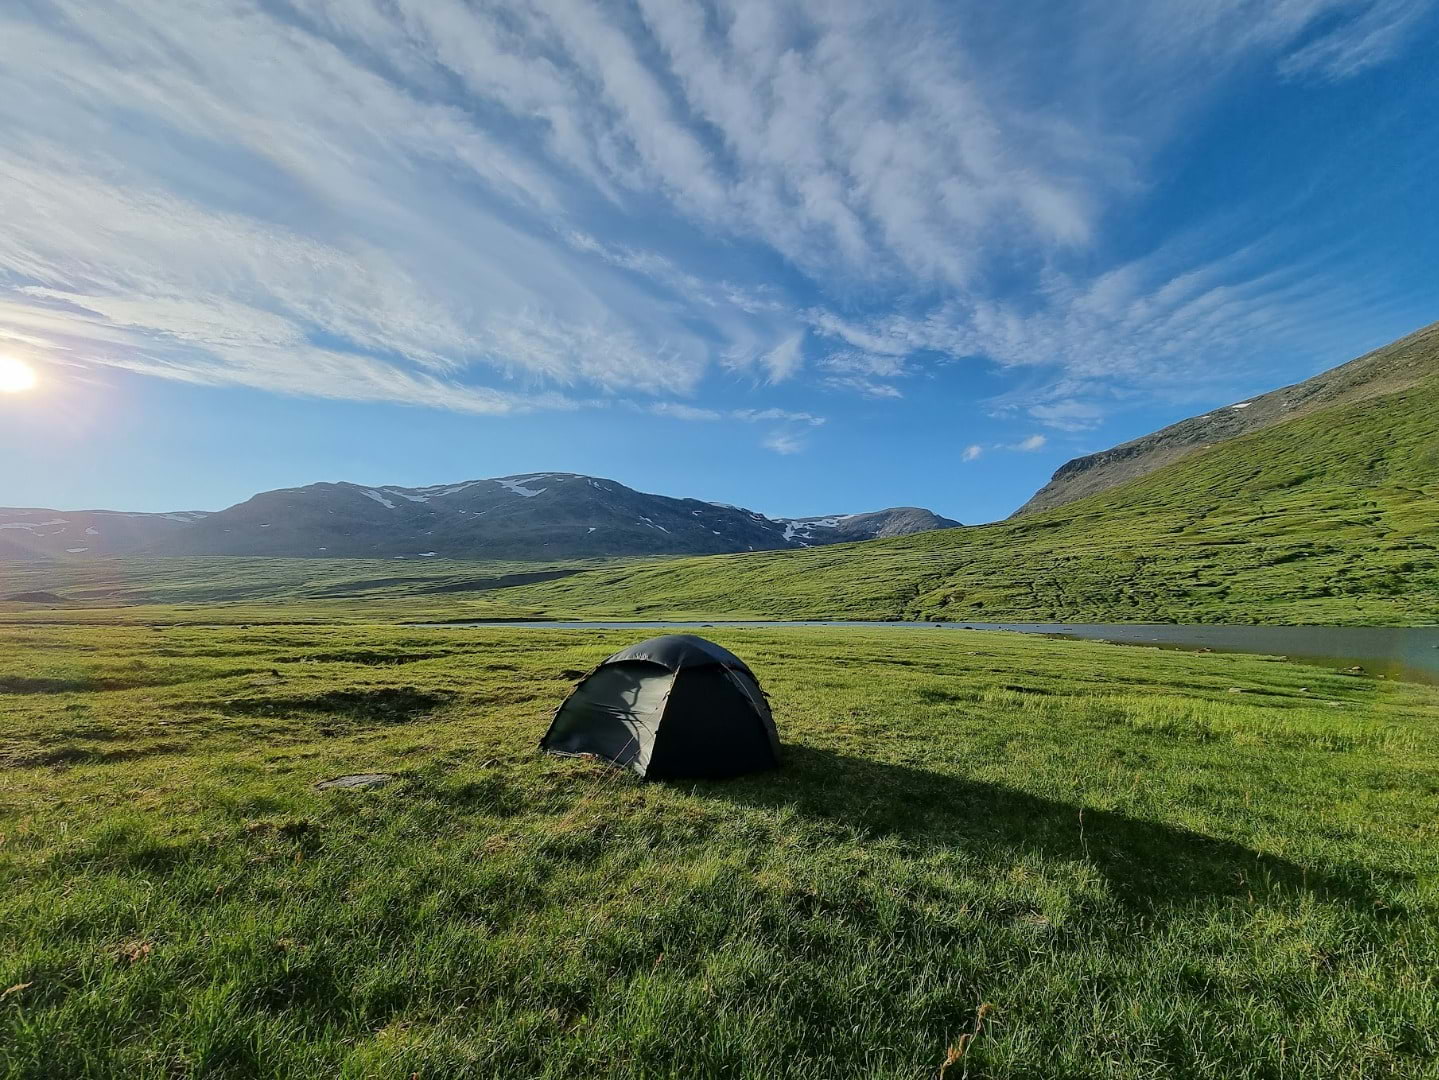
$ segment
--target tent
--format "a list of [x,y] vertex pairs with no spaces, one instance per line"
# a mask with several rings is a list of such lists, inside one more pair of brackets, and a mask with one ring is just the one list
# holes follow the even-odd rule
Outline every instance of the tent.
[[748,665],[727,650],[693,634],[659,636],[612,654],[582,680],[558,710],[539,748],[555,754],[590,755],[621,765],[642,778],[721,778],[778,766],[779,746],[775,725],[765,697]]

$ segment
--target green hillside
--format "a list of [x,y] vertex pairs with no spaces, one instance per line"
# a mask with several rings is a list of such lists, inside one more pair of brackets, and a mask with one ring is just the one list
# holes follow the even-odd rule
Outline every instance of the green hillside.
[[1412,388],[1323,410],[1195,453],[1141,479],[1050,511],[1003,523],[823,549],[685,559],[629,569],[606,569],[489,596],[534,614],[669,617],[915,617],[966,620],[1004,619],[1419,624],[1439,621],[1439,378],[1432,374]]

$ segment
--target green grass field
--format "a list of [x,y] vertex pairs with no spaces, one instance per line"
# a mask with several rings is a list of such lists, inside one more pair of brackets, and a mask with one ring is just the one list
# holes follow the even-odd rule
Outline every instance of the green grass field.
[[[714,630],[753,665],[771,696],[788,752],[783,770],[723,783],[643,784],[598,765],[539,757],[533,747],[576,674],[635,635],[609,632],[412,630],[375,627],[0,627],[0,1074],[8,1078],[899,1077],[1439,1077],[1439,691],[1250,657],[1172,652],[964,631]],[[316,791],[315,781],[365,770],[397,774],[373,791]]]
[[[82,560],[0,561],[0,622],[62,624],[305,622],[441,619],[474,609],[479,597],[484,610],[508,610],[505,602],[489,599],[530,578],[573,573],[612,564],[606,560],[533,562],[215,557],[161,557],[124,555]],[[646,560],[630,560],[626,565],[643,565]]]

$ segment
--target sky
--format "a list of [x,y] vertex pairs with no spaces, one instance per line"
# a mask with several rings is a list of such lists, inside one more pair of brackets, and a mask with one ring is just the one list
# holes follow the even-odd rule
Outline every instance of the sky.
[[1007,516],[1068,459],[1324,370],[1439,318],[1437,0],[1011,0],[1006,4],[848,0],[11,0],[0,11],[0,352],[37,369],[36,390],[0,396],[0,504],[68,509],[220,509],[261,490],[325,480],[418,485],[553,469],[607,476],[643,490],[729,502],[789,517],[919,504],[970,524]]

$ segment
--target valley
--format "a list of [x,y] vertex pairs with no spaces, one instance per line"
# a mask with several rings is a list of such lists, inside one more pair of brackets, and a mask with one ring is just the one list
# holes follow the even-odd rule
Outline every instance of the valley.
[[[531,618],[756,619],[895,619],[1374,625],[1410,626],[1439,623],[1439,329],[1432,327],[1315,379],[1313,392],[1277,391],[1275,401],[1304,400],[1300,413],[1185,452],[1141,476],[1056,506],[987,525],[948,528],[926,510],[852,516],[864,535],[892,529],[905,534],[852,543],[846,518],[776,522],[736,508],[649,496],[572,474],[482,482],[429,491],[432,501],[470,500],[444,511],[456,520],[485,522],[491,512],[517,515],[494,542],[481,538],[471,550],[520,550],[524,558],[452,559],[422,547],[415,536],[381,532],[408,553],[399,558],[122,556],[15,559],[0,562],[0,617],[39,621],[83,619],[87,610],[145,605],[120,619],[246,620]],[[314,542],[313,527],[278,527],[285,506],[297,499],[338,531],[354,527],[338,505],[369,515],[435,515],[429,504],[384,494],[388,507],[354,486],[330,485],[318,496],[279,492],[185,526],[223,540],[226,519],[252,523],[233,543],[243,547],[255,533],[283,549],[298,531]],[[533,538],[580,530],[559,520],[574,506],[623,518],[645,552],[549,557]],[[682,546],[701,522],[725,525],[727,552],[684,558]],[[510,490],[564,489],[558,504]],[[790,550],[733,550],[758,541]],[[54,598],[50,604],[14,600],[26,594]],[[379,544],[361,528],[355,546]]]

